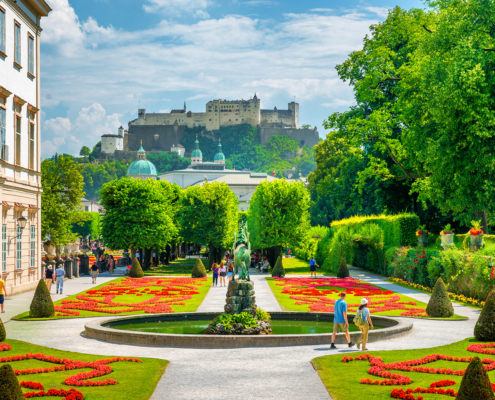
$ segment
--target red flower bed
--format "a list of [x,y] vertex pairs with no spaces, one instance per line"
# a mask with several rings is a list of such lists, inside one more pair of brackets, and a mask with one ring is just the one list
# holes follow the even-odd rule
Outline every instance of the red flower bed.
[[[358,356],[347,356],[343,357],[342,362],[347,363],[354,361],[369,361],[370,367],[368,370],[368,374],[386,379],[379,380],[373,380],[369,378],[360,380],[360,384],[381,385],[393,386],[398,385],[408,385],[412,383],[412,379],[407,376],[390,372],[388,371],[399,371],[461,376],[465,373],[465,369],[461,370],[456,370],[444,368],[430,368],[420,366],[441,360],[456,362],[469,363],[473,357],[455,357],[438,354],[434,354],[418,359],[388,363],[384,363],[382,358],[373,356],[369,354],[363,354]],[[441,387],[451,386],[457,383],[452,380],[442,380],[431,383],[429,388],[403,389],[393,389],[391,393],[391,398],[410,400],[421,400],[421,395],[416,399],[414,393],[441,394],[456,398],[457,394],[451,389],[441,389]],[[495,354],[495,350],[491,350],[486,348],[495,348],[495,343],[482,343],[467,346],[467,351],[484,354]],[[495,370],[495,360],[486,358],[481,360],[486,371],[490,371]],[[495,383],[491,386],[495,391]]]
[[48,391],[34,392],[29,392],[24,394],[25,398],[46,397],[63,397],[67,400],[83,400],[83,394],[75,389],[66,390],[62,389],[49,389]]
[[[77,300],[63,300],[61,305],[54,306],[58,316],[79,316],[81,310],[109,314],[118,314],[134,312],[155,313],[173,313],[172,305],[185,305],[185,301],[191,299],[193,295],[199,294],[196,287],[206,282],[206,278],[192,280],[188,278],[168,278],[150,277],[138,279],[127,278],[118,283],[113,282],[106,286],[96,289],[87,291],[83,294],[77,296]],[[123,295],[133,295],[140,298],[144,295],[152,295],[153,297],[143,301],[129,302],[124,303],[113,301],[116,297]]]
[[44,388],[42,384],[40,383],[29,381],[28,382],[22,381],[21,383],[20,381],[20,386],[26,388],[37,390],[44,390]]
[[[296,300],[296,305],[308,304],[309,311],[316,312],[333,312],[335,303],[340,292],[344,291],[357,297],[364,297],[368,299],[368,307],[371,313],[376,313],[393,310],[405,310],[400,314],[403,316],[426,316],[425,309],[413,307],[418,304],[412,301],[408,302],[400,301],[400,296],[391,291],[381,289],[364,282],[351,278],[340,279],[336,278],[275,278],[278,286],[283,286],[282,294],[288,294],[291,299]],[[348,304],[348,312],[356,312],[360,304],[359,302],[354,304]],[[327,297],[332,294],[334,298]]]
[[0,345],[0,352],[5,351],[9,351],[11,350],[11,346],[7,344],[3,343],[1,344]]

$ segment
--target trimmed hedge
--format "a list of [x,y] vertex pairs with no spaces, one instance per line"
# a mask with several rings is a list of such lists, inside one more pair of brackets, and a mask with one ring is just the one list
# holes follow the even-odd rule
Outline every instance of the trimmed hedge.
[[144,277],[144,273],[138,260],[136,257],[133,257],[132,264],[131,268],[129,272],[129,276],[133,278],[142,278]]
[[54,316],[55,312],[53,302],[44,279],[41,279],[38,284],[30,306],[30,310],[29,314],[31,318],[45,318]]
[[5,328],[3,322],[0,317],[0,343],[5,341],[6,339],[6,333]]
[[198,258],[196,261],[192,270],[191,277],[194,278],[200,278],[207,277],[207,273],[205,268],[204,265],[199,257]]
[[474,330],[474,334],[477,340],[484,341],[495,341],[495,290],[491,291],[486,299],[485,304],[480,314],[475,326]]
[[439,277],[433,289],[430,299],[426,308],[426,312],[428,316],[438,318],[448,318],[454,315],[454,311],[451,300],[448,295],[447,289],[442,279]]
[[348,278],[349,276],[349,271],[346,260],[344,259],[342,259],[340,263],[339,268],[337,273],[337,277],[340,278]]
[[456,398],[458,400],[490,400],[495,399],[489,378],[485,369],[479,357],[475,356],[470,362],[463,376],[458,394]]
[[272,277],[285,277],[285,272],[282,261],[282,258],[279,256],[272,271]]
[[11,365],[7,364],[0,367],[0,399],[5,400],[24,400],[25,398],[22,390],[18,380]]

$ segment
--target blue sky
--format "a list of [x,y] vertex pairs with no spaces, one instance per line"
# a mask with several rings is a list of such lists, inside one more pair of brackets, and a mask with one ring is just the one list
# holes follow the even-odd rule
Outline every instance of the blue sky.
[[84,144],[92,148],[103,133],[116,133],[118,127],[137,117],[138,105],[150,112],[167,112],[173,108],[181,108],[185,99],[189,110],[204,113],[206,102],[212,99],[248,99],[256,92],[264,108],[287,109],[287,104],[295,98],[300,105],[300,123],[317,126],[320,136],[324,136],[323,120],[333,112],[346,110],[353,102],[352,92],[348,85],[338,79],[334,66],[344,61],[349,53],[360,48],[369,26],[385,19],[387,10],[397,5],[403,8],[424,7],[420,1],[393,0],[349,1],[345,2],[313,0],[140,0],[47,0],[54,11],[42,21],[42,158],[60,151],[76,155]]

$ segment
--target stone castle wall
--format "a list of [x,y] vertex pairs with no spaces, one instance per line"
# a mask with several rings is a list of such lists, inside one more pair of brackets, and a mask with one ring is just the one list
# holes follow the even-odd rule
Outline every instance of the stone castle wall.
[[296,129],[278,128],[260,127],[259,132],[261,144],[264,145],[275,135],[284,135],[296,140],[297,140],[300,146],[306,145],[307,146],[312,147],[319,143],[319,135],[317,129]]

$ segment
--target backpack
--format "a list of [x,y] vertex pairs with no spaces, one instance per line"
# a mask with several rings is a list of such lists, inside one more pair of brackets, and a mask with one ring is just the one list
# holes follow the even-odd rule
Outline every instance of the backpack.
[[357,311],[359,312],[354,316],[353,323],[358,327],[364,324],[364,321],[362,317],[362,309],[361,311]]

